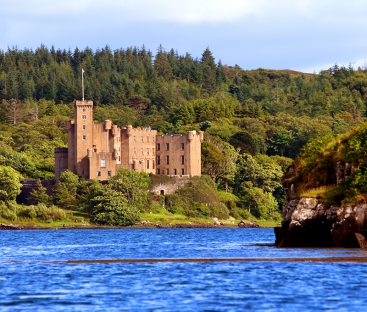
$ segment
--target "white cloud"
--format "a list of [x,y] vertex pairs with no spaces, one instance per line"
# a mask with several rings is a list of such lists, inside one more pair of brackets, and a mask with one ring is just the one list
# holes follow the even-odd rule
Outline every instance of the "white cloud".
[[359,68],[367,68],[367,57],[363,57],[361,58],[357,58],[351,61],[338,61],[333,63],[317,65],[313,66],[309,66],[305,68],[301,68],[300,71],[307,73],[319,73],[320,71],[328,69],[336,65],[340,67],[342,66],[347,67],[351,66],[355,69]]

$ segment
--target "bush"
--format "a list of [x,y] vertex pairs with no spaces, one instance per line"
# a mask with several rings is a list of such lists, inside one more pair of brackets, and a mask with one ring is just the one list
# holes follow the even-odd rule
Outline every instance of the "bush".
[[117,226],[126,226],[135,224],[139,219],[139,208],[130,204],[122,193],[111,189],[107,185],[100,189],[99,195],[92,199],[91,216],[91,221],[97,224]]
[[36,206],[18,206],[17,209],[17,216],[22,219],[34,220],[47,221],[58,221],[62,220],[66,218],[66,214],[65,211],[59,208],[54,206],[48,207],[44,204],[40,204]]
[[34,206],[26,206],[24,207],[19,207],[17,210],[17,215],[19,218],[26,219],[35,219],[37,218],[37,214],[35,209]]
[[215,217],[224,219],[229,217],[229,213],[228,209],[221,201],[216,190],[215,184],[213,182],[209,177],[205,176],[201,177],[194,177],[184,186],[178,189],[175,194],[166,195],[166,208],[169,212],[176,213],[182,213],[187,216],[192,217]]
[[14,210],[8,207],[4,204],[1,204],[0,202],[0,218],[11,221],[15,221],[17,218],[17,216]]

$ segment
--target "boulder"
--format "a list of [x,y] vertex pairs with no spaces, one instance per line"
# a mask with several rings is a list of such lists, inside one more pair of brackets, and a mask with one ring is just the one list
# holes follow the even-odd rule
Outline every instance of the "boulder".
[[327,207],[316,198],[302,198],[297,200],[293,199],[288,202],[283,212],[284,216],[282,226],[275,229],[276,239],[276,245],[282,247],[360,247],[356,238],[355,233],[367,234],[367,204],[363,204],[342,206],[332,206]]

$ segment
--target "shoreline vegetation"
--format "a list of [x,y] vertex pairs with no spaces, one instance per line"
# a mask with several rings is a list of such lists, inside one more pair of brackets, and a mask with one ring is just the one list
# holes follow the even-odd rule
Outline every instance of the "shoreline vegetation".
[[[169,215],[163,216],[160,214],[150,214],[150,217],[143,219],[135,224],[127,226],[118,226],[100,225],[91,223],[86,220],[81,220],[78,222],[67,220],[44,222],[40,222],[32,220],[21,220],[16,222],[0,219],[0,230],[19,230],[64,229],[134,229],[157,228],[271,228],[279,225],[279,222],[266,220],[237,220],[232,218],[228,220],[219,220],[216,218],[188,218],[182,215]],[[142,216],[146,216],[149,214],[145,214]]]

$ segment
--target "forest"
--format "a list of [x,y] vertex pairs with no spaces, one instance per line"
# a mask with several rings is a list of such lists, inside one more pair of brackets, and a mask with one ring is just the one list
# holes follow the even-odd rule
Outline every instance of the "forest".
[[[282,178],[292,163],[305,149],[319,140],[331,139],[363,123],[366,117],[367,89],[367,69],[335,66],[316,74],[303,73],[289,70],[272,70],[268,69],[244,70],[237,65],[228,66],[215,59],[208,47],[198,59],[189,54],[180,55],[173,49],[167,51],[161,45],[154,54],[143,47],[112,50],[107,46],[103,49],[63,50],[42,46],[34,50],[29,49],[0,51],[0,169],[3,173],[0,178],[0,219],[16,219],[20,214],[32,218],[42,206],[45,211],[67,208],[71,210],[86,211],[93,216],[100,207],[111,207],[110,212],[119,209],[124,213],[133,206],[141,213],[147,211],[161,201],[145,194],[136,202],[127,196],[131,191],[125,190],[124,208],[118,207],[114,198],[122,194],[118,181],[113,181],[102,187],[67,175],[59,183],[54,194],[46,198],[41,184],[34,195],[35,205],[27,215],[26,207],[20,208],[13,202],[20,188],[16,181],[30,179],[35,180],[52,179],[54,164],[53,148],[67,145],[65,121],[73,116],[72,100],[81,98],[81,69],[85,71],[85,97],[94,101],[96,123],[108,119],[119,125],[150,126],[162,133],[182,133],[192,129],[205,130],[205,140],[202,146],[202,165],[204,177],[194,181],[179,192],[167,198],[165,208],[169,213],[180,213],[192,216],[249,219],[279,220],[284,198]],[[99,217],[93,217],[96,223],[123,224],[112,220],[111,214],[103,212]],[[85,205],[85,197],[94,195],[96,205],[92,207]],[[138,175],[133,178],[147,189],[150,182]],[[135,222],[138,218],[135,211],[132,219],[124,224]],[[198,188],[207,190],[205,194],[196,194]],[[66,198],[73,199],[69,204],[62,201]],[[120,178],[127,176],[125,171]]]

